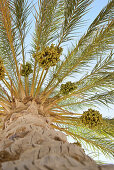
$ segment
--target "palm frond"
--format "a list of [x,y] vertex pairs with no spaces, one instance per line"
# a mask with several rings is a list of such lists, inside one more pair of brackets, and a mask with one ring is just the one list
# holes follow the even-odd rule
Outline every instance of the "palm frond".
[[105,121],[109,124],[113,125],[114,127],[114,118],[111,119],[105,118]]
[[[19,77],[18,63],[17,58],[17,51],[18,47],[17,46],[17,42],[15,40],[15,32],[13,32],[12,20],[11,13],[9,5],[9,1],[5,0],[0,0],[0,42],[1,46],[0,51],[2,55],[1,57],[2,57],[5,62],[5,63],[7,67],[5,68],[9,68],[11,74],[11,71],[16,72]],[[8,59],[10,63],[9,65],[11,66],[11,70],[10,67],[8,65]],[[12,78],[13,80],[13,75]]]
[[40,1],[40,0],[38,1],[39,5],[38,12],[35,7],[36,13],[35,17],[36,21],[35,29],[34,40],[34,47],[37,51],[38,50],[40,46],[41,50],[44,46],[50,45],[48,44],[53,41],[57,38],[57,32],[59,25],[59,23],[61,19],[61,14],[60,9],[62,5],[61,1],[58,6],[57,1],[58,0],[44,0]]
[[59,45],[64,42],[68,41],[72,39],[72,37],[75,37],[76,35],[76,30],[78,30],[81,26],[82,28],[83,22],[83,16],[87,13],[88,9],[88,8],[93,1],[94,0],[69,0],[71,1],[67,0],[64,0],[64,20],[62,26],[61,33],[60,31]]
[[[49,83],[49,86],[53,81],[53,80],[57,79],[58,81],[57,85],[55,86],[56,88],[59,83],[59,82],[63,81],[64,78],[70,75],[70,76],[74,73],[79,73],[86,67],[87,69],[87,64],[92,61],[94,61],[96,60],[98,56],[100,56],[104,54],[105,55],[107,51],[113,49],[113,6],[113,1],[110,1],[107,5],[100,13],[96,18],[97,22],[93,21],[93,22],[90,26],[87,32],[84,36],[82,36],[78,43],[65,57],[66,58],[65,60],[61,62],[61,64],[56,66],[55,72],[52,79]],[[102,23],[102,27],[99,27],[99,23]],[[105,22],[107,21],[103,18],[108,18],[106,19],[110,22]],[[56,75],[55,79],[54,76],[54,75]],[[109,16],[111,15],[112,17]],[[110,11],[109,9],[110,7]]]
[[28,23],[28,18],[31,11],[31,4],[28,3],[28,0],[11,0],[10,5],[10,7],[12,15],[13,29],[15,32],[16,36],[18,36],[18,41],[20,41],[21,47],[23,59],[23,64],[25,64],[25,51],[24,53],[25,45],[25,39],[27,34],[29,30],[30,23]]
[[[0,53],[1,57],[4,62],[4,65],[13,81],[16,82],[17,77],[16,74],[16,70],[15,61],[14,61],[10,45],[9,41],[6,34],[6,30],[3,28],[2,23],[3,22],[0,22]],[[0,17],[0,21],[1,21],[1,17]],[[1,13],[0,15],[1,16]]]
[[8,93],[5,89],[4,86],[3,88],[1,84],[0,87],[0,96],[4,98],[7,98],[5,99],[11,101],[11,98]]
[[[109,55],[104,59],[100,57],[100,59],[99,59],[94,67],[91,72],[86,75],[74,84],[77,86],[77,89],[73,91],[67,95],[64,96],[62,95],[51,104],[52,105],[56,104],[54,103],[59,103],[59,105],[63,106],[67,106],[71,107],[72,106],[74,108],[84,106],[84,104],[95,104],[93,105],[100,103],[104,104],[108,106],[109,103],[113,103],[113,94],[114,96],[113,90],[114,86],[113,82],[114,74],[112,70],[113,70],[113,54],[111,51],[110,55]],[[59,92],[60,94],[60,89]]]
[[[100,150],[105,156],[113,156],[114,148],[114,146],[112,138],[110,135],[111,133],[108,135],[105,131],[105,127],[103,130],[102,128],[98,130],[98,129],[96,130],[92,129],[92,130],[80,124],[80,123],[76,117],[74,120],[75,121],[68,119],[70,120],[64,120],[64,117],[61,122],[61,120],[54,121],[56,122],[51,126],[61,131],[63,131],[68,135],[69,135],[75,139],[77,142],[77,140],[85,146],[83,147],[87,149],[87,146],[91,147],[92,151],[95,151],[96,148]],[[113,127],[112,133],[113,135],[114,129],[114,128]]]
[[104,106],[108,107],[110,103],[111,104],[114,103],[114,99],[113,101],[114,95],[114,91],[112,90],[113,91],[109,91],[104,93],[104,92],[100,94],[91,95],[93,96],[90,97],[90,93],[88,98],[88,95],[84,95],[83,93],[83,99],[81,99],[81,97],[77,99],[76,97],[69,98],[65,100],[64,100],[61,102],[59,104],[60,107],[70,110],[75,111],[79,109],[81,107],[82,110],[86,105],[86,107],[89,106],[95,106],[93,107],[97,106],[98,108],[99,104],[101,107],[101,104],[104,108]]
[[[54,0],[48,1],[44,0],[40,1],[40,0],[38,2],[38,11],[35,6],[35,21],[36,19],[35,28],[35,32],[33,38],[33,49],[32,53],[35,52],[39,51],[37,50],[41,50],[46,46],[48,46],[51,42],[55,41],[58,37],[58,32],[62,18],[62,11],[63,5],[62,0],[59,1],[59,4],[58,1],[59,0]],[[36,71],[39,67],[37,62],[31,59],[34,66],[33,82],[32,84],[31,91],[31,95],[33,95],[34,91],[33,89],[35,78]]]
[[59,72],[58,76],[60,75],[63,80],[65,77],[70,75],[75,72],[79,72],[85,65],[87,68],[87,63],[93,60],[96,60],[98,56],[107,54],[105,53],[110,51],[109,50],[113,49],[113,26],[114,24],[113,19],[108,25],[99,32],[98,30],[92,40],[90,40],[89,45],[86,41],[85,47],[80,48],[77,46],[76,48],[77,52],[75,53],[74,54],[75,48],[74,51],[69,54],[68,55],[66,60],[65,62],[64,60],[65,64],[63,63],[64,66],[62,68]]
[[[31,11],[31,4],[28,3],[28,0],[12,0],[10,3],[10,7],[12,15],[13,29],[14,30],[16,35],[19,37],[18,39],[20,46],[21,44],[21,49],[23,60],[23,64],[25,64],[26,57],[25,54],[25,39],[28,32],[29,31],[30,23],[28,23],[28,18]],[[28,91],[27,78],[23,79],[25,80],[25,84],[26,94],[28,94]]]
[[[71,93],[66,96],[61,97],[53,102],[54,103],[52,104],[57,103],[61,101],[66,100],[66,99],[71,97],[72,96],[77,96],[74,98],[78,97],[79,99],[82,94],[83,98],[84,98],[85,96],[85,100],[82,100],[82,101],[78,103],[77,101],[77,104],[81,103],[80,104],[82,104],[84,102],[86,102],[86,105],[88,101],[88,103],[93,100],[94,103],[95,99],[97,101],[99,101],[103,103],[103,101],[105,102],[109,102],[110,104],[112,97],[113,99],[113,90],[111,91],[109,91],[105,93],[106,89],[105,89],[108,85],[109,87],[111,82],[112,85],[114,77],[114,73],[111,73],[105,76],[105,77],[100,79],[100,78],[96,80],[93,81],[95,82],[88,82],[88,85],[86,84],[81,88],[76,91]],[[93,97],[94,98],[90,97],[90,100],[89,102],[89,98],[87,101],[86,98],[88,98],[88,96],[91,96],[92,93]],[[98,90],[100,91],[102,90],[104,94],[100,93],[99,94]],[[94,95],[94,94],[97,90],[98,94],[96,95]],[[106,98],[107,96],[107,100]],[[103,88],[104,87],[104,90]],[[113,103],[113,100],[112,101]]]
[[114,4],[113,0],[112,0],[110,1],[109,1],[107,5],[103,8],[99,14],[95,19],[91,25],[89,26],[88,31],[89,32],[93,32],[94,31],[99,27],[103,26],[105,22],[106,25],[110,19],[111,20],[114,19]]

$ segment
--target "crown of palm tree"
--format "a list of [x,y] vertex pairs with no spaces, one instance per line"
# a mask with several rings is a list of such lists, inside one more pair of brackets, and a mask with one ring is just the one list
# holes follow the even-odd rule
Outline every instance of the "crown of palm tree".
[[[2,125],[3,117],[5,118],[16,110],[15,101],[27,102],[30,100],[35,100],[39,105],[43,107],[42,114],[52,116],[52,127],[58,130],[60,130],[73,137],[74,139],[79,141],[86,146],[89,145],[94,149],[99,148],[104,154],[113,155],[113,149],[114,125],[106,120],[101,121],[102,117],[98,118],[99,116],[97,111],[90,109],[83,116],[75,111],[79,110],[77,108],[90,107],[100,104],[107,105],[114,102],[114,93],[113,50],[114,34],[113,30],[114,22],[114,2],[112,0],[104,7],[96,18],[91,24],[87,30],[76,44],[70,49],[66,55],[62,52],[64,44],[67,44],[77,36],[78,32],[77,31],[84,25],[83,16],[85,16],[93,0],[38,0],[38,9],[35,5],[29,4],[27,0],[0,0],[0,82],[1,80],[0,89],[0,107],[1,127]],[[28,16],[34,9],[35,14],[33,14],[35,21],[35,29],[32,41],[31,42],[30,58],[28,63],[26,52],[26,37],[30,27]],[[66,82],[65,79],[73,76],[75,74],[75,82]],[[83,72],[86,73],[77,81],[77,76]],[[100,119],[100,127],[94,122]],[[89,126],[91,120],[94,125],[94,129]],[[94,63],[94,68],[89,66]],[[81,121],[83,117],[85,121]]]

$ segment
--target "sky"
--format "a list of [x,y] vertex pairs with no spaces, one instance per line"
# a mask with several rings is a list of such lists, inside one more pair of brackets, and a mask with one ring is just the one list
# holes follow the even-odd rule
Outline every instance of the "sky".
[[[84,33],[95,18],[99,13],[104,6],[106,6],[106,5],[108,2],[108,0],[94,0],[94,1],[91,6],[91,8],[89,12],[86,16],[86,19],[87,21],[83,29],[82,27],[80,30],[80,35]],[[100,107],[99,109],[98,109],[103,116],[103,117],[107,117],[112,118],[114,117],[114,106],[111,105],[109,106],[113,108]],[[31,19],[32,25],[30,33],[27,38],[27,42],[28,42],[27,44],[30,44],[32,38],[32,34],[34,31],[34,21],[33,23]],[[113,161],[113,159],[111,159],[105,158],[100,152],[99,156],[99,160],[100,160],[107,163],[112,163]],[[68,138],[69,142],[73,142],[73,139],[69,138],[69,140]],[[67,50],[68,46],[69,48],[71,44],[69,43],[66,48]],[[37,2],[37,0],[33,0],[33,3]],[[29,47],[31,46],[28,45],[27,49],[29,50]],[[95,158],[94,156],[94,159],[98,160],[98,157]],[[35,6],[37,10],[37,6],[35,4]],[[86,152],[87,154],[90,152]],[[79,35],[78,40],[80,37]],[[29,0],[30,2],[32,1],[30,0]],[[81,110],[80,112],[82,112]],[[91,156],[93,156],[92,154]]]

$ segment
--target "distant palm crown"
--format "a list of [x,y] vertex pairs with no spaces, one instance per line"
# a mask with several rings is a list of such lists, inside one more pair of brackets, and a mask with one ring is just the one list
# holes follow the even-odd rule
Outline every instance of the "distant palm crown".
[[[110,0],[107,5],[103,8],[99,14],[79,40],[66,53],[64,46],[68,44],[72,39],[77,37],[79,31],[82,27],[84,23],[84,17],[94,0],[38,0],[38,7],[34,4],[30,3],[30,5],[27,0],[0,0],[0,83],[0,123],[1,129],[7,116],[14,112],[16,109],[15,101],[23,102],[26,106],[26,103],[33,100],[41,106],[43,106],[42,115],[52,117],[52,122],[51,126],[56,129],[62,131],[68,135],[72,136],[75,140],[80,141],[85,147],[89,144],[94,150],[99,149],[105,154],[112,155],[114,151],[113,148],[114,127],[110,121],[106,121],[98,111],[89,108],[102,104],[106,105],[114,103],[114,74],[113,69],[114,63],[113,59],[114,21],[114,1]],[[35,21],[35,29],[31,43],[32,45],[26,57],[27,34],[30,28],[30,24],[29,19],[31,15],[32,11]],[[85,107],[89,107],[88,111],[83,112],[83,114],[77,113],[78,110]],[[72,76],[72,81],[66,81],[66,79],[71,78]],[[79,74],[83,76],[79,80]]]

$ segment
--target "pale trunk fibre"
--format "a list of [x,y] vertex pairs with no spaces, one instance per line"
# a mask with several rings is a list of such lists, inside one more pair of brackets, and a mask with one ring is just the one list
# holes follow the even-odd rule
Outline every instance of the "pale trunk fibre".
[[[100,166],[95,163],[92,159],[85,154],[83,149],[75,144],[71,144],[67,142],[66,135],[61,132],[55,131],[51,126],[51,117],[47,116],[43,117],[39,111],[39,107],[34,100],[31,102],[27,103],[28,107],[22,111],[13,113],[10,118],[6,121],[4,130],[1,131],[0,140],[0,170],[104,170],[109,169],[107,170],[112,170],[114,167],[113,165],[108,165]],[[17,102],[17,108],[25,107],[23,103]]]

